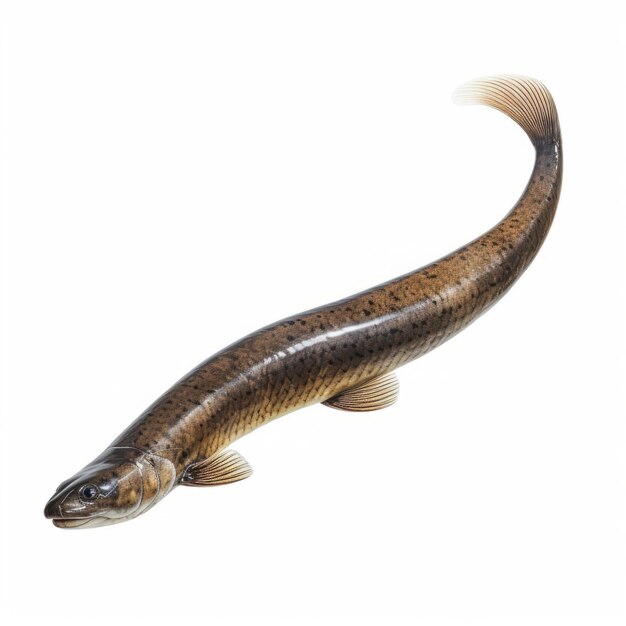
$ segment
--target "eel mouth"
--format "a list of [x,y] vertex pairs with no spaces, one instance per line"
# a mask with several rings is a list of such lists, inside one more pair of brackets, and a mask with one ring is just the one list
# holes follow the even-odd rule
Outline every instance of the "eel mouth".
[[95,522],[95,525],[99,525],[99,524],[103,518],[98,516],[99,517],[85,517],[63,518],[52,518],[52,522],[54,526],[61,528],[79,528],[87,525],[91,522]]

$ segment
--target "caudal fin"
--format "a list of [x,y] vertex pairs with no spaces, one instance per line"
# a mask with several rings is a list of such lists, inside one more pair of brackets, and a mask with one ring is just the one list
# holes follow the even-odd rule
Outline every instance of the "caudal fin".
[[504,113],[518,123],[526,132],[536,148],[551,143],[560,143],[560,130],[557,111],[551,94],[541,82],[529,77],[509,75],[500,75],[473,80],[459,87],[453,94],[453,100],[459,104],[483,104],[494,108]]

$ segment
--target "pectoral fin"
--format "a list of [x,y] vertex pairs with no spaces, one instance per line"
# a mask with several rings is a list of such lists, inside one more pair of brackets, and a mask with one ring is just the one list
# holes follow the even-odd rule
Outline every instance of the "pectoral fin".
[[252,473],[252,469],[246,460],[238,453],[232,450],[225,450],[218,453],[207,459],[190,464],[185,470],[181,480],[181,484],[193,486],[210,486],[230,483],[239,481],[249,477]]
[[325,405],[335,408],[350,411],[372,411],[388,407],[396,401],[398,396],[399,385],[397,377],[394,372],[385,375],[377,377],[343,392],[323,402]]

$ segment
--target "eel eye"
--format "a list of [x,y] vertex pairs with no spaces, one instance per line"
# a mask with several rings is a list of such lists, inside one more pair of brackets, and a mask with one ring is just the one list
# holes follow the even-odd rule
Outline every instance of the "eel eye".
[[95,500],[99,493],[98,489],[95,485],[91,484],[87,484],[82,487],[80,491],[80,496],[83,500],[90,501]]

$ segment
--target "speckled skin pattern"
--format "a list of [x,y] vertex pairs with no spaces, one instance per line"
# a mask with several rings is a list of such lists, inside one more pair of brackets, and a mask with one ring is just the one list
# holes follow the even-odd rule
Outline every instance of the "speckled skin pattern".
[[499,224],[467,245],[429,265],[358,294],[285,319],[250,334],[200,364],[151,405],[140,417],[110,445],[111,454],[119,454],[120,449],[142,456],[147,453],[172,462],[171,486],[175,486],[188,464],[212,456],[238,438],[273,419],[300,408],[326,400],[362,382],[391,371],[429,352],[470,324],[503,296],[533,260],[548,232],[556,210],[561,182],[561,146],[557,120],[549,133],[530,134],[536,149],[536,161],[530,180],[520,200]]
[[427,353],[463,329],[496,302],[510,287],[534,258],[550,227],[558,200],[560,179],[559,154],[557,146],[546,146],[538,155],[532,178],[520,201],[501,223],[476,240],[442,259],[416,271],[340,301],[302,313],[261,329],[228,347],[199,365],[147,409],[112,445],[166,451],[181,473],[191,461],[206,458],[267,421],[308,405],[321,402],[372,377],[389,372]]

